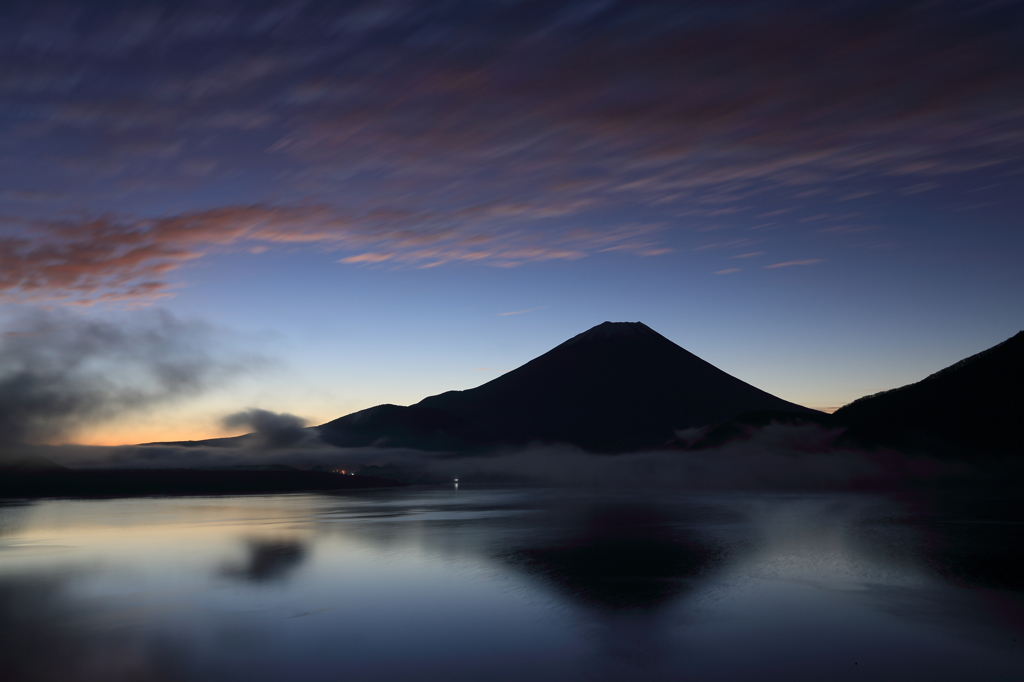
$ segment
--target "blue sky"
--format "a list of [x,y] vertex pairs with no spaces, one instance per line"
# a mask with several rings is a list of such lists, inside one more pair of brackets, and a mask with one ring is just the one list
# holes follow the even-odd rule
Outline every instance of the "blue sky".
[[261,353],[268,361],[201,394],[110,416],[60,437],[102,443],[217,435],[220,416],[249,406],[298,414],[316,423],[381,402],[407,404],[441,391],[478,385],[604,320],[643,321],[685,348],[762,389],[812,407],[837,407],[861,395],[907,383],[1003,340],[1024,327],[1024,231],[1021,226],[1024,168],[1024,17],[1019,3],[588,2],[564,3],[235,2],[5,4],[0,31],[0,182],[0,322],[16,332],[27,311],[57,308],[85,318],[127,322],[157,308],[214,325],[243,352]]

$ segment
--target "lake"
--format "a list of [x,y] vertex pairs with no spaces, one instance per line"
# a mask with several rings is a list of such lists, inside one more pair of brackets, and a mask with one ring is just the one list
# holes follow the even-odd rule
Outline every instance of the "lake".
[[1014,498],[971,495],[915,495],[645,492],[427,487],[339,494],[9,502],[0,505],[0,661],[4,680],[449,680],[1024,680],[1024,504]]

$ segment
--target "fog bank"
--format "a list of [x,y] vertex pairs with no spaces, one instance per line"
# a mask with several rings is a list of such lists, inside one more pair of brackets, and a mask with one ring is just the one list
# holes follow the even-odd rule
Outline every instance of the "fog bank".
[[[73,468],[215,468],[245,466],[285,465],[303,469],[316,467],[332,470],[361,471],[375,475],[401,477],[412,482],[439,483],[459,479],[465,484],[516,483],[538,485],[627,488],[718,489],[844,489],[865,486],[887,486],[969,479],[993,475],[999,463],[984,470],[963,462],[945,462],[883,450],[867,452],[832,445],[839,432],[812,425],[792,426],[774,424],[752,433],[748,439],[698,451],[664,450],[618,455],[596,455],[563,445],[540,445],[475,455],[378,448],[337,448],[313,442],[303,446],[276,448],[181,447],[174,445],[154,445],[111,447],[57,446],[35,448],[36,453]],[[1005,465],[1003,473],[1021,476],[1020,466]]]

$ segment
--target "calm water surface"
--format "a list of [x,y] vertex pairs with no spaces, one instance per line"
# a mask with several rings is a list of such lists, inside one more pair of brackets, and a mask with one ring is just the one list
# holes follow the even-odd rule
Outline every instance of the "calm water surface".
[[334,495],[50,501],[0,504],[0,677],[6,680],[763,680],[1024,680],[1024,513],[1020,502],[1003,498],[850,495],[590,493],[543,490],[414,489]]

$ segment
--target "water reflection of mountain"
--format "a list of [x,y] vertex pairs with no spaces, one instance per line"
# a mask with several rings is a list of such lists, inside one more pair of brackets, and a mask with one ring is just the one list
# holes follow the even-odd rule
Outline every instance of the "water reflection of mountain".
[[989,589],[1024,593],[1024,500],[1007,496],[987,496],[961,492],[923,495],[906,495],[898,505],[868,513],[858,524],[853,538],[858,552],[865,557],[892,566],[899,565],[908,570],[923,570],[947,583],[960,587]]
[[[749,523],[742,508],[686,498],[640,501],[632,494],[609,500],[610,494],[575,493],[567,491],[464,491],[455,497],[438,492],[419,493],[414,501],[404,494],[395,505],[382,499],[371,507],[345,510],[344,516],[355,523],[334,526],[319,532],[339,532],[377,547],[391,549],[406,546],[429,549],[441,555],[489,559],[549,586],[571,602],[606,611],[656,609],[692,590],[700,580],[710,577],[751,546]],[[380,523],[384,518],[398,523]]]
[[664,605],[693,588],[695,581],[713,573],[723,565],[735,549],[722,540],[686,527],[677,510],[635,504],[631,505],[598,505],[587,510],[580,524],[563,527],[563,533],[535,546],[518,548],[500,556],[504,562],[555,587],[560,593],[589,606],[604,610],[651,609]]
[[653,608],[686,591],[690,580],[702,575],[721,559],[715,548],[682,542],[662,541],[648,538],[629,539],[592,540],[569,546],[524,549],[507,556],[510,563],[555,585],[561,592],[593,606],[609,609]]
[[1024,593],[1024,499],[1008,497],[964,496],[946,496],[933,499],[916,522],[928,538],[924,559],[932,569],[955,584]]

